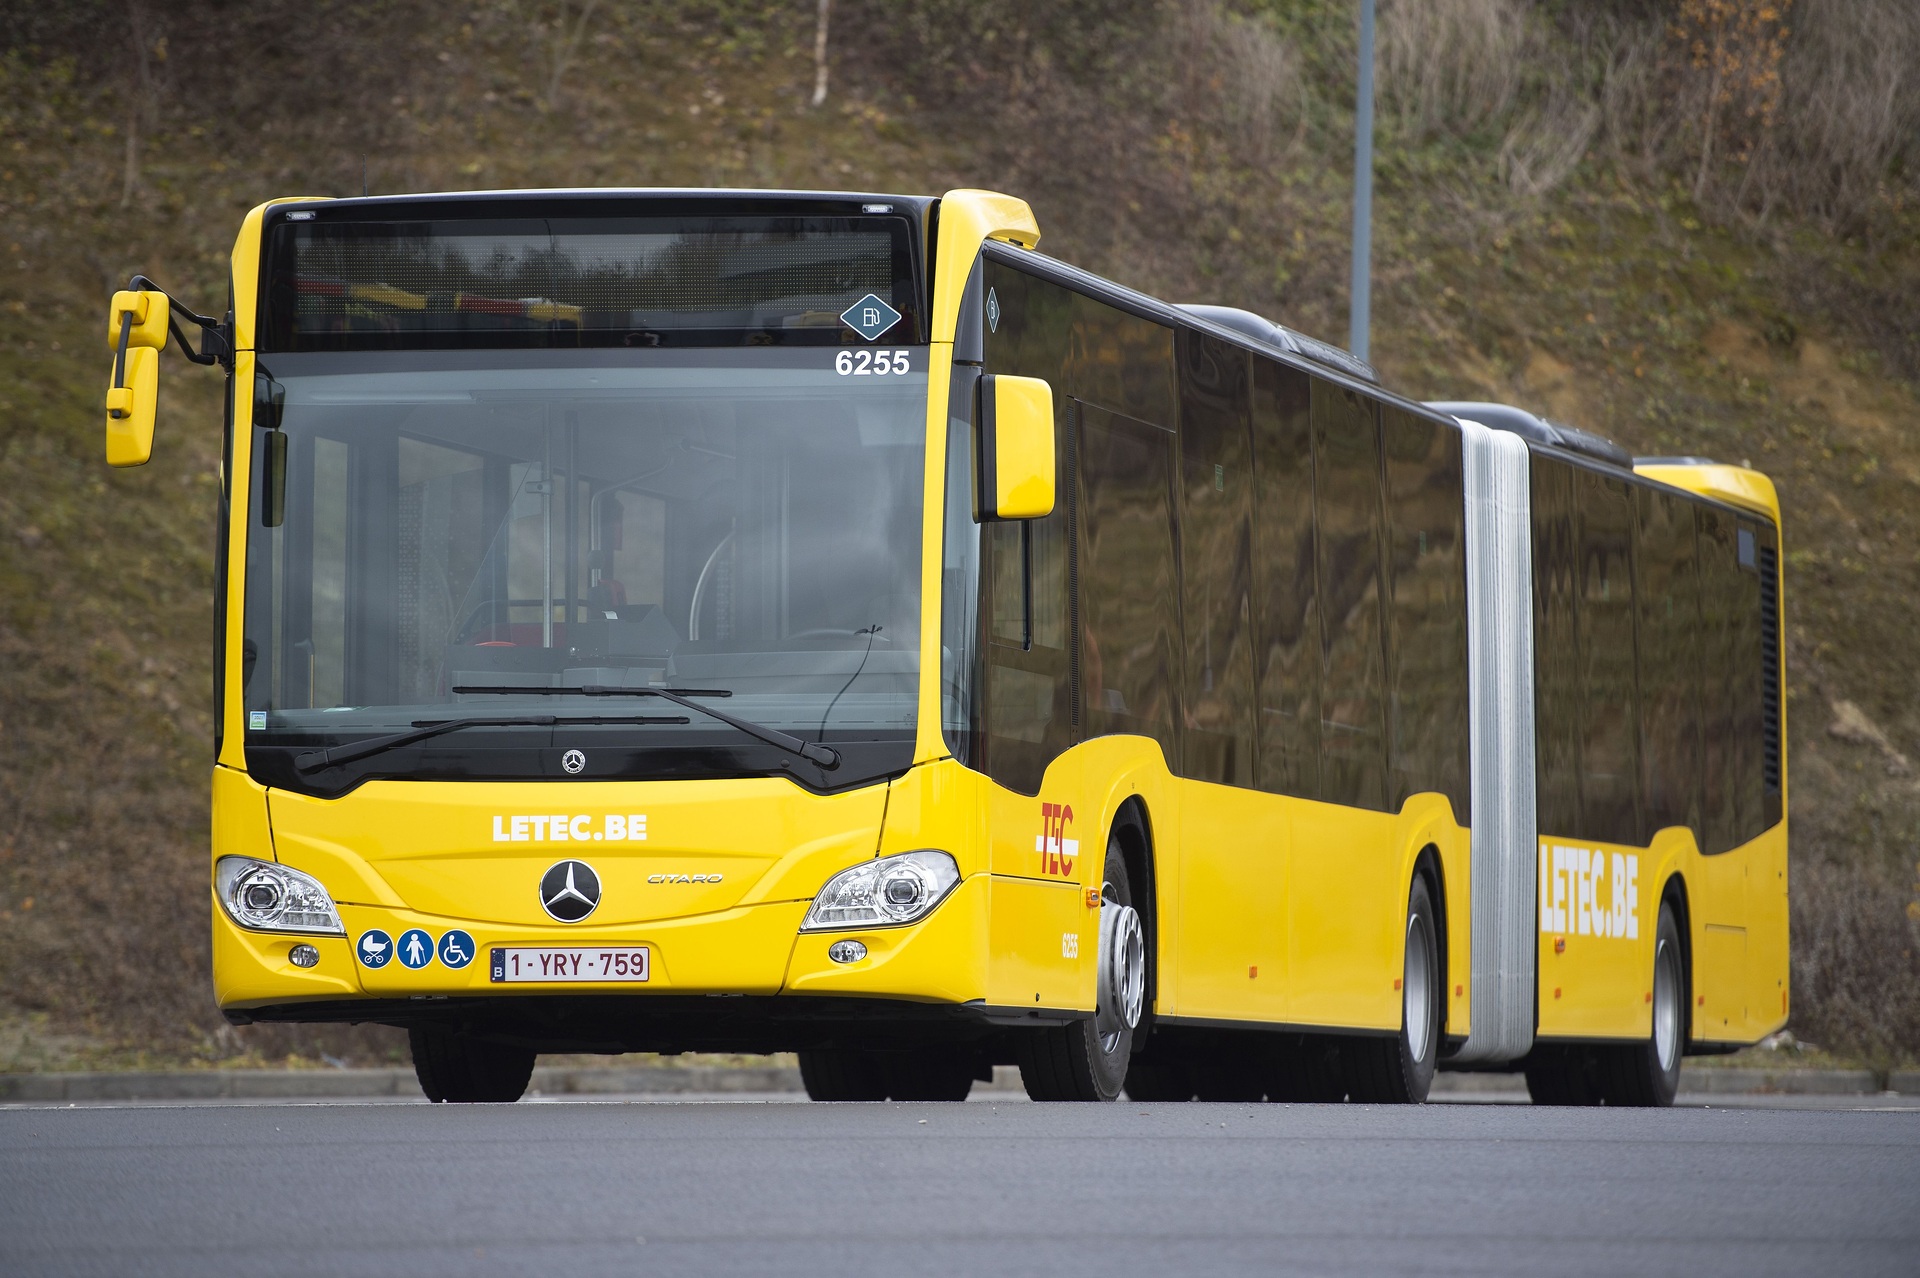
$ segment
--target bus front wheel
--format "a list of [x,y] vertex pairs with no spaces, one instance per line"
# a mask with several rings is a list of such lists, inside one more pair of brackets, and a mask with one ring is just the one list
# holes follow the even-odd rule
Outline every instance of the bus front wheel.
[[409,1029],[409,1043],[418,1081],[428,1100],[437,1103],[511,1103],[521,1098],[529,1083],[536,1056],[534,1050],[484,1041],[438,1027],[415,1026]]
[[1112,1101],[1118,1099],[1127,1078],[1136,1030],[1144,1008],[1148,957],[1143,927],[1136,912],[1121,844],[1116,834],[1110,835],[1105,862],[1100,921],[1096,1010],[1094,1018],[1020,1034],[1017,1050],[1023,1085],[1034,1101]]

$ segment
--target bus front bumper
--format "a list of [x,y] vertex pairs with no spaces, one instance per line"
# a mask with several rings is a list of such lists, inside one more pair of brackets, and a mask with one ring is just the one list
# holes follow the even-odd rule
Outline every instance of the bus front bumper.
[[[810,1037],[795,1026],[951,1023],[956,1030],[984,1020],[988,875],[966,878],[924,920],[905,927],[801,933],[808,901],[754,904],[703,915],[628,925],[532,927],[486,924],[401,909],[347,904],[338,906],[347,936],[315,937],[241,930],[215,903],[213,948],[216,1000],[230,1022],[456,1022],[494,1034],[566,1045],[543,1050],[785,1050],[781,1047],[709,1047],[706,1043]],[[495,947],[647,949],[645,982],[497,982],[491,957]],[[415,969],[393,954],[378,968],[361,962],[356,948],[368,932],[382,933],[395,951],[414,928],[438,945],[449,931],[463,931],[473,944],[471,961],[450,969],[436,952]],[[827,951],[840,940],[858,940],[867,952],[854,962],[836,962]],[[300,944],[318,950],[318,962],[300,968],[291,959]]]

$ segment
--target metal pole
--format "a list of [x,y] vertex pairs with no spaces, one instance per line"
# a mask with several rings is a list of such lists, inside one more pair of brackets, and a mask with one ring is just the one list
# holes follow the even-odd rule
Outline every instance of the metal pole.
[[1356,123],[1349,350],[1362,360],[1369,359],[1370,297],[1370,240],[1374,86],[1374,0],[1360,0],[1360,29]]

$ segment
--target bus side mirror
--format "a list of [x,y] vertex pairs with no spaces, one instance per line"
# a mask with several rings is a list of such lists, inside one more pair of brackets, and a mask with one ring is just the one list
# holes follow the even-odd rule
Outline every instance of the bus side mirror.
[[976,521],[1021,520],[1044,517],[1053,511],[1056,499],[1055,442],[1053,398],[1050,385],[1043,379],[1005,375],[983,375],[979,380],[976,442]]
[[115,375],[106,396],[106,461],[115,468],[145,465],[151,458],[158,392],[159,351],[150,347],[131,347],[115,363]]
[[113,296],[107,333],[114,359],[106,401],[106,461],[117,468],[142,465],[150,460],[157,403],[159,357],[168,335],[170,304],[167,296],[156,291],[120,291]]

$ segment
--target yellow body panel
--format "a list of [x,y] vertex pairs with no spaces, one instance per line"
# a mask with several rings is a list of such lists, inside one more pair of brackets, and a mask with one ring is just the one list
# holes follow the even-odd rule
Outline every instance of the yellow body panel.
[[[1645,849],[1541,836],[1538,972],[1538,1034],[1550,1038],[1641,1039],[1650,1033],[1654,935],[1665,884],[1677,878],[1685,897],[1693,999],[1690,1040],[1721,1043],[1754,1041],[1783,1025],[1787,1016],[1786,828],[1783,822],[1746,845],[1712,856],[1702,855],[1686,827],[1663,829]],[[1633,918],[1625,935],[1613,907],[1624,870],[1623,896]]]
[[1662,884],[1692,847],[1690,831],[1667,829],[1646,849],[1545,836],[1539,840],[1538,1034],[1549,1037],[1644,1038],[1651,1032],[1652,958]]
[[[640,922],[714,912],[772,901],[808,900],[829,876],[875,854],[887,787],[875,785],[835,795],[813,796],[782,779],[748,778],[732,780],[571,784],[374,781],[332,801],[276,791],[270,800],[280,861],[321,878],[342,904],[399,904],[439,916],[511,925],[550,926],[538,900],[536,872],[561,859],[578,856],[601,876],[607,899],[594,924]],[[640,833],[613,839],[613,828]]]
[[1289,1011],[1288,915],[1291,898],[1288,875],[1291,828],[1287,801],[1268,794],[1221,785],[1189,781],[1181,783],[1179,842],[1179,943],[1173,954],[1181,975],[1177,1004],[1181,1014],[1235,1020],[1287,1020]]

